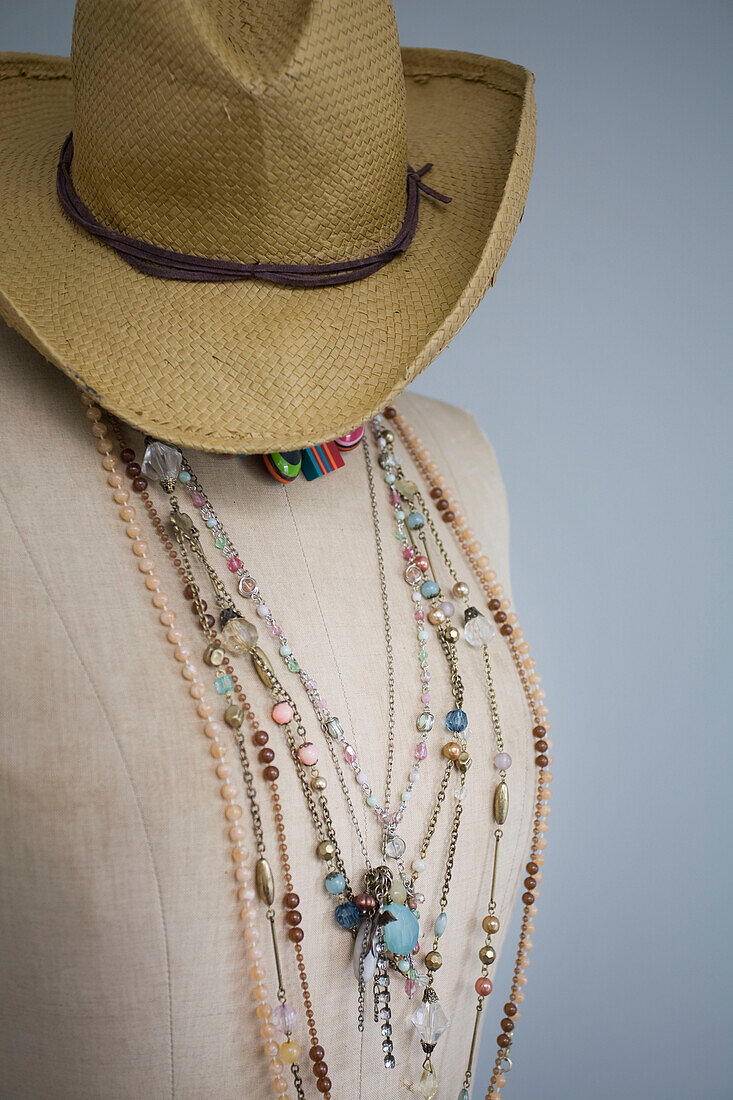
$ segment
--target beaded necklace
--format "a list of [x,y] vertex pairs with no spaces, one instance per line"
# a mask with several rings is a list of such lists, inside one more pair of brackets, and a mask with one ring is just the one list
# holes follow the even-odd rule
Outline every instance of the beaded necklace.
[[[464,736],[468,720],[462,708],[462,690],[452,649],[459,636],[458,631],[446,621],[455,611],[453,604],[443,600],[424,538],[426,516],[431,530],[436,530],[426,507],[425,514],[413,511],[406,517],[399,491],[408,499],[420,498],[415,485],[396,475],[402,472],[392,452],[393,435],[375,422],[374,431],[386,482],[390,487],[390,502],[394,508],[397,540],[402,543],[417,532],[423,541],[424,553],[416,557],[414,548],[405,546],[402,557],[408,562],[404,579],[411,585],[415,604],[423,597],[432,601],[433,608],[428,614],[429,621],[437,628],[452,671],[451,681],[456,693],[456,707],[446,715],[446,726],[458,740],[450,741],[443,751],[449,762],[436,806],[438,812],[453,763],[461,772],[438,916],[435,921],[433,949],[426,956],[427,976],[422,1004],[413,1015],[412,1022],[417,1029],[426,1055],[420,1089],[424,1094],[435,1078],[430,1056],[437,1040],[450,1022],[433,991],[434,975],[443,963],[437,944],[447,925],[446,911],[454,857],[458,838],[466,776],[470,761]],[[383,964],[385,943],[365,920],[356,947],[359,984],[359,1027],[363,1027],[363,996],[364,964],[370,958],[369,973],[375,972],[375,1012],[383,1021],[385,1065],[393,1066],[389,1008],[379,1002],[386,992],[386,976]],[[185,461],[184,484],[193,485],[194,500],[210,530],[224,530],[208,498]],[[395,958],[398,969],[407,974],[406,991],[410,997],[414,993],[419,976],[408,955]],[[333,893],[344,893],[349,887],[344,872],[337,869],[326,875],[326,888]],[[337,920],[345,926],[358,919],[359,907],[348,898],[337,909]],[[233,567],[231,573],[244,567],[229,537],[225,536],[220,547]],[[420,871],[438,816],[434,812],[419,859],[415,861],[413,880]],[[365,447],[372,511],[376,513],[374,483],[369,452]],[[270,667],[266,671],[261,660],[255,660],[263,679],[282,690]],[[424,628],[425,612],[418,606],[415,616],[419,626],[418,639],[423,645],[427,636]],[[285,706],[283,717],[287,720],[293,718],[292,700],[276,702],[273,716]],[[485,654],[487,677],[492,690],[492,717],[497,728],[498,722],[488,659]],[[468,586],[456,579],[454,595],[467,598]],[[380,580],[384,583],[378,522],[375,518],[380,565]],[[474,629],[482,618],[474,608],[471,623]],[[410,901],[421,902],[425,899],[412,890]],[[394,892],[390,883],[382,889],[383,896],[388,890],[394,902]],[[276,622],[273,636],[282,638],[282,630]],[[152,444],[161,459],[162,444]],[[479,634],[485,640],[490,631],[485,629]],[[475,631],[467,637],[475,645]],[[434,574],[431,580],[424,576],[429,570]],[[448,566],[453,577],[455,573],[446,556]],[[373,901],[368,894],[361,901]],[[378,897],[380,908],[384,897]],[[273,618],[267,607],[267,617]]]
[[[191,501],[201,514],[217,548],[226,561],[228,570],[236,577],[240,594],[253,602],[258,616],[266,623],[271,635],[278,643],[278,652],[287,670],[299,677],[323,731],[338,774],[342,774],[331,741],[340,744],[343,757],[367,805],[377,818],[383,830],[383,854],[399,860],[404,852],[403,841],[394,839],[395,830],[404,815],[419,777],[423,750],[416,746],[415,762],[396,811],[389,810],[393,761],[395,713],[395,682],[391,624],[384,571],[380,529],[371,461],[366,445],[360,444],[364,449],[377,554],[385,636],[389,695],[388,748],[384,805],[380,805],[379,800],[360,762],[353,734],[347,739],[341,720],[331,712],[318,687],[316,679],[299,662],[281,624],[265,601],[258,583],[246,566],[187,460],[183,459],[182,483],[189,491]],[[421,683],[420,700],[422,707],[415,723],[421,736],[418,746],[424,746],[426,737],[435,723],[430,707],[428,653],[426,648],[427,636],[420,618],[415,617]],[[347,805],[368,869],[371,864],[359,824],[348,796]],[[412,581],[413,602],[419,603],[419,576]]]
[[[368,892],[352,898],[337,846],[321,839],[317,849],[334,859],[325,880],[326,890],[335,895],[347,896],[336,908],[337,923],[354,929],[362,913],[372,913],[370,920],[364,919],[355,948],[355,968],[359,985],[358,1027],[363,1029],[364,983],[373,975],[375,986],[375,1013],[382,1021],[384,1064],[391,1069],[395,1063],[392,1049],[386,953],[391,952],[391,964],[407,976],[406,991],[411,995],[415,988],[418,975],[412,964],[410,952],[417,942],[418,926],[416,917],[410,917],[403,905],[404,900],[414,910],[424,898],[413,893],[407,900],[405,887],[385,867],[373,872],[367,867]],[[260,677],[273,691],[276,701],[272,717],[281,724],[289,724],[296,714],[292,699],[287,696],[259,647],[253,646],[257,633],[240,619],[229,617],[236,614],[223,590],[223,585],[203,555],[193,519],[179,513],[176,521],[204,565],[214,588],[228,635],[227,643],[235,642],[234,650],[249,649]],[[149,443],[144,464],[153,474],[172,473],[182,464],[162,443]],[[301,747],[294,754],[296,768],[303,764],[311,767],[317,763],[317,751],[303,735]],[[457,806],[451,837],[450,860],[443,890],[443,910],[446,904],[452,856],[457,841],[461,809]],[[380,927],[383,906],[388,919],[410,925],[409,931],[400,936],[391,928],[385,937]],[[462,685],[451,653],[452,683],[456,696],[456,708],[462,704]],[[423,863],[438,818],[434,812],[429,830],[421,850]],[[369,455],[365,452],[373,510],[376,511],[376,497]],[[377,525],[377,540],[383,593],[386,587]],[[391,856],[399,862],[401,875],[404,880],[403,847]],[[165,489],[172,494],[172,476],[162,479]],[[207,520],[216,518],[209,502]],[[424,614],[420,611],[418,621],[421,635]],[[303,777],[299,776],[304,794],[308,793]],[[457,709],[449,713],[455,716],[465,713]],[[461,794],[465,783],[465,767],[461,783]],[[434,951],[430,957],[434,961],[440,957]],[[321,789],[322,806],[326,802]]]
[[[487,599],[487,605],[509,650],[534,722],[532,734],[535,739],[537,778],[534,819],[522,899],[523,913],[509,999],[505,1004],[493,1067],[485,1100],[501,1100],[501,1091],[507,1083],[507,1072],[513,1067],[509,1056],[526,984],[532,933],[544,863],[552,779],[548,714],[540,678],[516,614],[474,532],[470,529],[454,493],[448,486],[436,463],[404,415],[390,405],[384,412],[384,416],[396,430],[420,474],[424,477],[444,523],[451,527],[465,559]],[[486,964],[479,951],[482,968],[481,978],[476,980],[477,1004],[472,1041],[459,1100],[468,1100],[479,1021],[485,997],[492,993],[489,985],[482,981]],[[487,937],[484,946],[490,946],[490,937],[498,931],[498,919],[495,915],[493,876],[488,913],[481,923]],[[500,839],[495,837],[495,854]]]
[[[245,745],[239,729],[241,722],[226,722],[234,730],[251,810],[258,857],[253,869],[249,850],[245,846],[246,833],[240,822],[243,811],[238,801],[232,766],[226,760],[225,725],[213,719],[213,709],[183,637],[167,594],[163,592],[133,506],[99,410],[85,394],[82,399],[97,443],[115,503],[122,504],[119,515],[145,581],[175,657],[204,726],[221,788],[237,884],[237,896],[255,1002],[274,1095],[281,1096],[288,1092],[283,1070],[288,1062],[298,1097],[305,1097],[299,1069],[300,1045],[292,1039],[298,1016],[286,1000],[274,919],[275,886],[271,868],[266,858],[261,819]],[[318,1038],[301,945],[303,937],[298,895],[294,892],[277,784],[278,770],[270,765],[274,756],[268,756],[264,776],[270,783],[285,889],[283,900],[288,937],[294,945],[311,1041],[310,1057],[317,1090],[328,1098],[331,1086],[323,1051]],[[210,642],[205,654],[209,657],[217,641],[187,561],[186,546],[178,540],[178,553],[169,539],[147,492],[147,484],[131,448],[122,446],[120,457],[136,492],[140,494],[153,527],[183,582],[185,595],[194,602],[201,627]],[[266,916],[270,930],[278,982],[277,1005],[271,1006],[254,902],[257,895],[267,907]],[[233,678],[241,704],[240,711],[253,729],[255,745],[266,745],[269,736],[261,729],[230,667],[221,670]],[[285,1041],[277,1043],[277,1032],[285,1034]],[[215,666],[205,655],[205,663]]]
[[[493,570],[446,488],[444,480],[404,417],[391,407],[384,414],[390,429],[396,429],[421,474],[428,484],[431,500],[435,501],[443,522],[451,525],[465,558],[487,597],[487,606],[509,648],[535,722],[533,730],[537,753],[538,783],[533,834],[522,901],[525,909],[510,998],[505,1005],[500,1034],[497,1039],[498,1050],[486,1100],[499,1100],[511,1062],[508,1056],[522,1000],[531,945],[529,938],[533,925],[544,857],[551,775],[548,769],[551,762],[544,696],[539,687],[540,681],[521,630]],[[460,1099],[467,1100],[480,1014],[492,983],[485,973],[493,958],[490,940],[499,927],[495,911],[494,890],[501,830],[497,815],[506,814],[507,800],[505,780],[501,779],[497,784],[494,802],[495,820],[499,826],[495,829],[491,889],[487,913],[481,924],[487,938],[479,953],[483,971],[474,986],[478,995],[475,1026]],[[424,1097],[434,1097],[437,1084],[428,1075],[417,1088]],[[498,733],[495,765],[498,769],[503,747]],[[444,562],[455,578],[436,532],[434,532]],[[464,633],[468,636],[471,619],[465,612],[466,622]]]

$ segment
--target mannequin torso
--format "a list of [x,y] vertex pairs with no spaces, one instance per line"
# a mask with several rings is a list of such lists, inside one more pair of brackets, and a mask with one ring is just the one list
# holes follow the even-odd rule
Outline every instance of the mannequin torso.
[[[205,739],[124,538],[74,386],[14,333],[1,329],[3,590],[2,884],[3,976],[0,1095],[58,1100],[267,1097],[268,1079],[251,1001],[228,843]],[[379,789],[384,776],[388,701],[381,606],[364,462],[359,452],[348,455],[344,469],[311,483],[276,484],[256,460],[214,455],[188,455],[220,516],[301,660],[358,744],[363,764]],[[400,1094],[403,1079],[418,1080],[423,1053],[407,1017],[414,1008],[394,978],[392,998],[396,1068],[386,1072],[368,1004],[364,1036],[358,1034],[350,936],[336,926],[297,779],[277,743],[294,886],[302,901],[305,961],[334,1097],[388,1100]],[[470,1042],[490,865],[493,740],[480,655],[461,646],[473,761],[455,863],[436,991],[453,1022],[433,1057],[444,1096],[457,1095]],[[503,584],[508,587],[508,530],[504,490],[492,450],[471,417],[460,409],[407,394],[398,401],[452,485]],[[534,775],[530,717],[509,654],[499,638],[490,647],[506,749],[511,754],[510,809],[497,877],[500,951],[520,880],[531,826]],[[385,501],[380,499],[397,677],[396,783],[409,771],[414,739],[414,629]],[[433,707],[438,720],[423,775],[400,832],[415,854],[442,772],[442,715],[451,705],[445,665],[432,642]],[[452,798],[443,812],[420,884],[425,896],[422,943],[429,945],[447,847]],[[352,882],[360,883],[361,856],[332,767],[323,751],[330,807]],[[203,646],[179,585],[151,531],[150,551],[197,662]],[[241,679],[263,725],[272,730],[269,695],[242,661]],[[292,953],[283,948],[286,988],[299,1013],[298,1039],[308,1047]],[[313,741],[322,738],[303,693],[284,680],[296,697]],[[377,824],[355,800],[371,850],[378,848]],[[494,1029],[505,997],[500,983],[484,1014]],[[264,787],[255,769],[267,838],[274,836]],[[472,580],[448,531],[444,538],[460,576]],[[269,857],[279,879],[274,843]],[[308,1075],[305,1095],[316,1094]]]

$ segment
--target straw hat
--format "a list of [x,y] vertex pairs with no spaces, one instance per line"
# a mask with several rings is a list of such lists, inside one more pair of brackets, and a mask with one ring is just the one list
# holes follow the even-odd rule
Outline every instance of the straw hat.
[[[533,162],[535,121],[532,74],[511,63],[453,51],[399,48],[392,5],[381,0],[78,0],[71,60],[34,55],[0,54],[0,314],[34,346],[114,414],[158,438],[205,450],[256,453],[307,446],[347,433],[388,403],[445,348],[493,282],[523,213]],[[121,234],[154,249],[238,265],[345,265],[377,255],[383,258],[363,279],[330,286],[283,286],[255,276],[228,281],[193,281],[137,271],[109,242]],[[78,202],[109,241],[75,223],[58,201],[56,178],[60,150],[73,129],[73,158],[67,178]],[[415,170],[432,161],[423,183],[452,198],[449,205],[423,192]],[[401,233],[418,199],[417,222],[407,248]]]

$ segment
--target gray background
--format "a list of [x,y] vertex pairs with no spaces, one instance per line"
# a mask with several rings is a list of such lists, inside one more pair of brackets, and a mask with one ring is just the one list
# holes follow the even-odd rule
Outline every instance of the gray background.
[[[513,536],[513,582],[517,606],[545,679],[553,726],[556,796],[530,978],[507,1096],[522,1100],[733,1098],[731,1055],[731,746],[729,712],[730,585],[724,555],[730,520],[731,176],[733,165],[730,73],[733,7],[728,1],[397,0],[402,43],[473,50],[520,61],[538,74],[539,142],[535,176],[524,222],[494,290],[416,389],[470,408],[497,449],[509,493]],[[68,53],[73,0],[1,0],[0,43],[4,49]]]

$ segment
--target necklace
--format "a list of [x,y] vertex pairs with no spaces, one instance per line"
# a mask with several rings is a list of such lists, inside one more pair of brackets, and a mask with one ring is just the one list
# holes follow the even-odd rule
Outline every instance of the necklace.
[[[542,866],[544,859],[542,852],[545,842],[543,837],[547,827],[545,819],[549,811],[549,781],[551,777],[548,770],[552,758],[547,755],[551,744],[546,736],[548,727],[544,720],[547,714],[539,687],[539,679],[534,670],[534,662],[530,657],[520,629],[516,624],[516,615],[511,611],[501,588],[497,583],[489,564],[454,504],[450,495],[444,491],[444,482],[419,443],[405,420],[394,409],[385,411],[385,419],[390,422],[386,432],[396,428],[406,445],[421,475],[426,478],[431,499],[435,503],[443,522],[451,525],[469,565],[487,596],[487,606],[491,614],[491,619],[484,618],[474,607],[475,615],[470,615],[470,606],[464,613],[464,636],[473,645],[482,644],[482,635],[491,630],[492,618],[499,628],[500,633],[509,646],[536,724],[533,728],[537,751],[536,763],[539,770],[538,795],[531,851],[527,866],[526,891],[522,898],[525,909],[517,961],[513,978],[510,1000],[506,1003],[501,1025],[501,1033],[497,1039],[498,1050],[488,1096],[492,1100],[500,1096],[500,1090],[506,1082],[506,1074],[511,1065],[508,1055],[518,1015],[518,1008],[523,996],[522,990],[526,980],[525,972],[529,962],[528,953],[530,947],[529,936],[532,930]],[[460,1100],[466,1100],[467,1089],[471,1079],[472,1063],[480,1014],[483,1010],[484,999],[490,993],[491,980],[486,973],[493,960],[490,938],[498,929],[498,919],[495,914],[494,888],[496,880],[502,815],[505,821],[508,808],[508,791],[505,778],[500,778],[497,784],[494,800],[494,815],[496,826],[494,834],[492,879],[488,911],[482,922],[482,929],[485,934],[485,942],[479,952],[482,969],[481,976],[474,982],[478,999],[473,1037]],[[459,595],[455,588],[459,583],[442,544],[434,523],[426,510],[425,523],[439,549],[441,558],[454,580],[454,596]],[[437,1085],[431,1077],[432,1069],[428,1059],[418,1090],[425,1097],[434,1096]],[[504,750],[499,731],[497,731],[497,752],[494,759],[495,768],[505,773],[511,762]],[[434,1003],[430,997],[424,997],[421,1007],[423,1019],[431,1033],[429,1037],[434,1038],[435,1012],[431,1019],[430,1006]],[[440,919],[445,916],[443,904],[436,920],[435,932],[437,937],[439,928],[444,929],[445,922]],[[490,699],[492,688],[489,683],[490,671],[484,644],[484,657],[487,668],[487,681]],[[413,545],[413,549],[421,549],[424,547]],[[434,467],[431,471],[427,469],[428,464]],[[442,611],[433,605],[432,610]],[[423,1045],[434,1046],[430,1041]],[[413,869],[419,874],[419,866]],[[418,1023],[413,1020],[419,1031]],[[417,496],[418,504],[422,501]],[[434,973],[429,966],[429,972]],[[428,619],[436,625],[435,621]]]
[[[319,691],[316,678],[306,671],[297,659],[281,625],[264,599],[260,586],[244,564],[241,557],[187,460],[183,459],[182,482],[189,490],[191,502],[201,511],[202,518],[212,535],[215,545],[227,562],[227,569],[237,577],[239,592],[255,604],[257,615],[267,623],[270,633],[279,643],[279,654],[289,672],[298,675],[323,731],[339,777],[342,773],[332,742],[341,743],[344,762],[348,765],[365,800],[382,827],[382,854],[398,861],[404,856],[406,846],[396,830],[405,813],[420,775],[420,764],[427,754],[426,739],[435,722],[430,707],[428,655],[426,646],[428,635],[424,628],[424,613],[419,606],[422,596],[420,590],[421,572],[411,578],[412,600],[416,606],[415,617],[421,687],[420,698],[422,708],[415,722],[420,736],[414,751],[415,761],[395,811],[389,809],[394,754],[395,684],[391,623],[384,567],[379,518],[371,459],[365,442],[363,446],[369,489],[371,510],[376,543],[386,647],[389,697],[388,746],[385,788],[385,805],[381,807],[359,759],[353,736],[347,741],[341,721],[331,713]],[[351,820],[368,870],[371,865],[365,841],[349,795],[342,784]]]
[[[246,833],[241,824],[242,808],[236,801],[237,789],[233,782],[233,769],[226,759],[225,725],[213,719],[213,708],[206,698],[206,690],[192,661],[167,595],[163,592],[127,490],[98,408],[84,397],[86,411],[115,498],[131,546],[159,617],[173,650],[207,736],[221,786],[237,885],[237,902],[239,906],[261,1036],[269,1064],[274,1095],[283,1096],[288,1090],[283,1074],[285,1063],[289,1064],[297,1096],[305,1096],[299,1069],[300,1047],[292,1038],[298,1017],[286,1000],[274,916],[274,879],[266,855],[261,819],[246,749],[239,727],[245,715],[254,732],[255,745],[266,745],[268,737],[258,723],[226,660],[219,672],[232,677],[242,706],[227,708],[227,725],[233,729],[240,756],[255,834],[258,858],[254,869],[250,864],[250,855],[245,845]],[[274,756],[268,754],[263,775],[270,782],[285,888],[283,899],[288,937],[294,945],[311,1041],[310,1060],[318,1092],[330,1096],[331,1083],[316,1028],[301,946],[303,938],[298,895],[294,892],[277,784],[278,770],[270,765]],[[123,446],[120,455],[135,491],[140,495],[153,527],[184,584],[184,594],[196,604],[201,627],[209,641],[204,662],[217,669],[210,658],[218,642],[189,567],[185,545],[178,544],[179,557],[147,493],[147,485],[131,448]],[[271,1006],[253,902],[258,895],[265,905],[278,980],[277,1005]],[[230,721],[234,709],[241,711],[241,721]],[[278,1032],[285,1035],[285,1042],[276,1042]]]
[[[505,1005],[490,1082],[485,1100],[499,1100],[512,1064],[509,1054],[524,997],[531,944],[530,936],[534,929],[546,841],[552,781],[548,713],[535,662],[518,620],[489,560],[468,524],[457,500],[431,456],[404,415],[391,405],[384,412],[385,418],[399,435],[420,474],[424,479],[445,523],[451,527],[465,559],[487,599],[487,605],[510,652],[534,723],[532,734],[535,740],[537,779],[534,820],[529,856],[526,866],[525,892],[522,896],[523,914],[509,997]],[[476,980],[478,999],[472,1041],[459,1100],[467,1100],[479,1022],[484,1000],[492,991],[485,978],[483,967],[489,965],[478,953],[483,968],[481,978]],[[498,931],[499,923],[495,913],[489,912],[482,922],[482,928],[486,933],[485,947],[490,945],[490,937]],[[508,813],[508,798],[494,795],[494,817]],[[489,907],[493,899],[493,882]],[[495,837],[495,855],[498,848]]]
[[[426,957],[428,972],[422,1004],[412,1017],[426,1052],[422,1086],[435,1078],[430,1058],[435,1041],[450,1023],[433,991],[434,975],[443,963],[436,944],[447,924],[446,909],[462,810],[462,800],[470,759],[463,736],[468,720],[462,708],[462,688],[453,649],[459,636],[455,628],[446,624],[447,617],[453,614],[455,607],[444,600],[439,606],[440,588],[425,545],[425,553],[416,557],[414,549],[405,547],[403,558],[408,562],[404,577],[411,586],[416,604],[424,597],[434,602],[433,610],[428,614],[429,621],[439,630],[441,643],[449,663],[456,706],[446,715],[446,726],[458,740],[449,742],[443,754],[458,766],[461,774],[438,916],[435,923],[433,948]],[[368,956],[372,959],[375,972],[375,1012],[383,1021],[385,1064],[393,1067],[389,1008],[379,1001],[384,992],[380,988],[386,976],[383,965],[385,944],[378,931],[365,922],[362,929],[366,933],[357,943],[360,988],[359,1007],[359,1027],[363,1027],[363,992],[364,964]],[[390,432],[375,430],[375,437],[381,451],[380,462],[388,485],[398,484],[405,496],[416,495],[416,488],[402,479],[398,481],[391,469],[399,468],[388,444],[394,440]],[[408,531],[413,532],[424,527],[426,517],[413,511],[406,518],[399,493],[392,487],[389,502],[394,506],[397,538],[401,543],[406,541]],[[202,516],[211,530],[224,529],[197,480],[192,491],[199,495],[193,502],[198,506],[205,500],[206,513],[202,507]],[[398,969],[407,974],[406,993],[414,994],[418,977],[407,954],[395,958]],[[337,921],[354,926],[359,917],[360,907],[348,900],[337,907]],[[338,893],[348,889],[348,880],[342,872],[331,869],[326,877],[326,888]],[[384,882],[373,888],[373,896],[361,897],[362,901],[375,901],[380,910],[388,890],[392,896],[391,883]],[[376,495],[369,451],[365,449],[372,513],[376,516]],[[434,813],[414,874],[419,873],[437,818]],[[424,627],[425,613],[419,606],[416,615],[419,642],[424,645],[427,635]],[[382,590],[386,588],[378,522],[375,518]],[[293,718],[292,700],[283,703],[282,698],[275,705],[273,713],[287,706],[286,719]],[[282,693],[282,689],[270,669],[268,676],[271,686]],[[440,794],[444,791],[452,767],[449,762]],[[466,584],[457,584],[457,593],[467,594]],[[416,902],[425,900],[413,891],[410,900]],[[241,567],[241,558],[236,554],[235,569]],[[275,623],[276,636],[282,637],[282,630]],[[232,542],[227,537],[227,545],[220,547],[226,552]],[[426,579],[427,570],[433,571],[433,579]],[[260,672],[265,671],[261,661],[256,661]],[[436,805],[438,812],[443,800],[439,798]],[[187,473],[193,476],[187,463]]]

